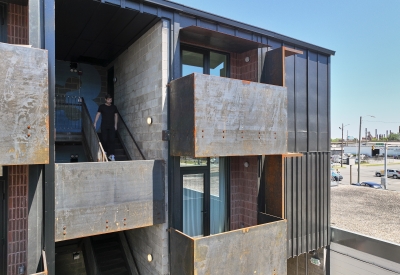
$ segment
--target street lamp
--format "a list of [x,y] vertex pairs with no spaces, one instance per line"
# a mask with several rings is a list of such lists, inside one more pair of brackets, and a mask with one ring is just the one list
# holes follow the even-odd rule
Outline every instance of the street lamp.
[[[358,183],[360,183],[360,161],[361,163],[360,154],[361,138],[361,134],[362,120],[362,116],[360,116],[360,121],[359,132],[359,136],[358,153]],[[366,115],[370,117],[375,118],[375,116],[370,115]]]
[[349,125],[351,124],[343,125],[343,124],[342,122],[342,127],[340,127],[338,128],[342,130],[341,148],[341,167],[343,167],[343,135],[344,127],[348,126]]

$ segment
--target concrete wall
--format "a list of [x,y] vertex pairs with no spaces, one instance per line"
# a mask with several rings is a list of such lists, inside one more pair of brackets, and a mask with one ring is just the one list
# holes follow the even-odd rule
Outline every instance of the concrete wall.
[[[147,159],[162,159],[167,160],[168,156],[167,142],[161,140],[162,130],[167,129],[167,98],[166,98],[168,78],[168,32],[167,25],[160,21],[117,58],[114,63],[114,75],[117,79],[114,89],[114,101],[127,125],[134,136]],[[133,251],[134,256],[141,274],[169,274],[168,259],[168,232],[166,231],[168,223],[127,231],[127,238]],[[127,138],[125,143],[131,155],[140,158],[137,154],[131,141]],[[165,183],[165,198],[168,198],[167,189],[168,178],[166,172]],[[148,116],[153,119],[153,124],[149,125],[145,122]],[[147,254],[152,254],[153,260],[148,263]],[[168,172],[168,167],[164,170]]]

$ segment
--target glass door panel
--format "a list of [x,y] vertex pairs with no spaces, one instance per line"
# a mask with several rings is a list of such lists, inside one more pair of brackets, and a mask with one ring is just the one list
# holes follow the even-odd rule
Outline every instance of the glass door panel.
[[185,50],[182,50],[182,77],[190,74],[195,72],[203,74],[204,72],[204,54],[202,53]]
[[204,236],[204,197],[205,173],[199,173],[197,174],[183,174],[183,233],[184,233],[192,237],[200,236]]
[[218,76],[223,77],[227,77],[227,56],[226,54],[222,54],[215,52],[210,51],[210,75]]
[[210,161],[210,234],[215,234],[224,232],[228,230],[227,221],[227,182],[225,170],[226,168],[226,158],[211,158]]

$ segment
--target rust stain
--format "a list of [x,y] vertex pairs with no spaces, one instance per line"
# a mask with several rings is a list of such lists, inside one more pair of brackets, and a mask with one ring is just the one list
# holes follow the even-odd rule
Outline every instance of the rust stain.
[[242,80],[242,83],[245,84],[250,84],[252,82],[250,81]]

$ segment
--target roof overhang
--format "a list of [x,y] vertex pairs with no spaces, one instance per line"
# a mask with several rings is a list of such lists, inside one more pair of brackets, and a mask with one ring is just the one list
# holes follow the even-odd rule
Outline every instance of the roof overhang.
[[236,53],[242,53],[247,51],[264,47],[269,47],[269,45],[263,43],[257,42],[239,37],[208,29],[196,26],[191,26],[180,29],[180,41],[184,43],[193,44],[209,48],[213,48]]

